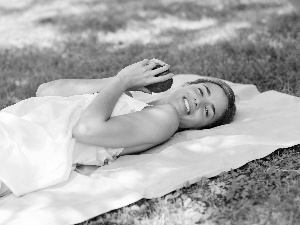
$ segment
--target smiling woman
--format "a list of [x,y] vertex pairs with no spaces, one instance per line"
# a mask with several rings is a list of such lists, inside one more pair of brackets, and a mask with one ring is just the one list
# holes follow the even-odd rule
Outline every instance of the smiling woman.
[[180,120],[179,129],[199,129],[210,128],[229,123],[232,121],[236,111],[235,102],[235,95],[229,85],[218,79],[208,78],[206,79],[198,79],[192,82],[185,83],[182,87],[180,87],[166,97],[150,103],[151,105],[170,104],[176,108]]
[[[149,93],[146,86],[150,84],[162,82],[172,78],[173,74],[158,75],[168,70],[170,66],[159,60],[155,59],[149,60],[145,59],[124,68],[116,76],[103,79],[83,79],[57,80],[41,85],[37,91],[37,97],[25,100],[2,110],[0,114],[0,157],[13,159],[17,155],[22,155],[18,159],[18,165],[12,163],[14,160],[0,162],[0,181],[18,196],[67,180],[72,169],[78,165],[101,166],[113,161],[119,156],[139,153],[169,140],[179,129],[200,129],[227,123],[231,121],[235,112],[234,95],[230,87],[222,81],[213,79],[204,79],[193,82],[187,83],[171,92],[160,99],[147,103],[139,101],[125,94],[129,91],[141,91]],[[27,178],[27,186],[23,184],[22,180],[16,180],[15,177]],[[6,191],[3,187],[0,193]],[[157,63],[161,66],[157,69]]]
[[[215,104],[211,104],[212,109],[215,115],[216,113],[216,109],[215,105],[219,105],[220,103],[220,108],[221,108],[222,104],[224,107],[224,101],[228,103],[224,110],[221,109],[219,111],[219,116],[214,116],[214,120],[210,121],[210,123],[206,124],[202,129],[206,128],[211,128],[222,125],[226,124],[231,123],[234,118],[236,111],[235,99],[235,95],[233,91],[229,85],[223,81],[218,79],[209,78],[205,79],[201,78],[203,79],[198,79],[192,82],[189,82],[184,85],[202,84],[206,89],[208,97],[209,96],[213,95],[216,99],[217,103]],[[217,91],[211,91],[212,87],[210,89],[206,86],[215,86],[214,90],[215,88],[220,89],[221,87],[222,93],[222,94]],[[225,95],[226,99],[227,100],[225,100],[218,96],[223,96],[221,95]],[[200,89],[201,95],[204,96],[203,91],[200,87]],[[204,84],[206,83],[207,85]]]

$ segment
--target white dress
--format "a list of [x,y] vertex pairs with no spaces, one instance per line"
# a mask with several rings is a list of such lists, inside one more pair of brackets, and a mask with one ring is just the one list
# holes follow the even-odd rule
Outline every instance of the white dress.
[[[97,94],[88,94],[67,97],[53,96],[29,98],[6,108],[0,111],[0,195],[1,193],[1,182],[4,182],[16,196],[20,196],[36,190],[51,186],[64,181],[68,179],[71,171],[75,164],[92,165],[96,165],[101,166],[115,159],[123,148],[117,149],[112,149],[78,143],[72,136],[72,130],[84,109],[95,98]],[[120,98],[113,111],[111,117],[117,116],[141,110],[148,105],[123,94]]]

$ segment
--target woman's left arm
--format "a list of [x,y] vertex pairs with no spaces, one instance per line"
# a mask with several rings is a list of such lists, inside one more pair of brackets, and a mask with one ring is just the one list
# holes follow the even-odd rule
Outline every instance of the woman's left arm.
[[50,96],[61,96],[65,97],[69,96],[85,94],[90,94],[94,93],[99,92],[109,83],[110,83],[113,78],[114,77],[108,77],[110,78],[94,79],[60,79],[56,80],[46,83],[40,85],[37,90],[36,95],[37,97]]
[[[107,77],[109,78],[91,79],[60,79],[41,84],[38,88],[36,93],[36,97],[51,96],[61,96],[66,97],[75,95],[88,94],[92,94],[100,91],[111,82],[114,77]],[[142,91],[147,93],[151,93],[144,87],[137,89],[127,90],[124,94],[131,95],[129,91]],[[148,62],[154,62],[163,66],[166,64],[162,61],[154,58]]]

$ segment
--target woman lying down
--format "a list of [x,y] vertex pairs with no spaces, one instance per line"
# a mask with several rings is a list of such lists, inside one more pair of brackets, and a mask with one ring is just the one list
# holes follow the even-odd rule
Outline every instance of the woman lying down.
[[23,195],[67,180],[72,169],[79,165],[86,165],[101,166],[113,161],[119,156],[139,153],[167,141],[177,131],[188,129],[199,129],[210,128],[232,122],[236,110],[234,93],[226,83],[214,78],[200,79],[186,83],[165,96],[154,101],[145,103],[132,98],[129,91],[140,91],[151,93],[153,86],[171,81],[173,74],[168,73],[170,66],[159,60],[155,59],[149,60],[145,59],[124,68],[116,76],[102,79],[62,79],[43,84],[38,88],[36,97],[25,100],[1,110],[0,115],[0,197],[11,192],[17,196]]

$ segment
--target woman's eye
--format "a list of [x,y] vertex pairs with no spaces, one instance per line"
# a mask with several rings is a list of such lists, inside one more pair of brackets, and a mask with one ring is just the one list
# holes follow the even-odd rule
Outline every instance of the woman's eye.
[[205,109],[206,116],[207,118],[209,111],[208,113],[208,108],[206,106]]
[[198,89],[199,91],[202,97],[203,97],[203,92],[199,87]]

